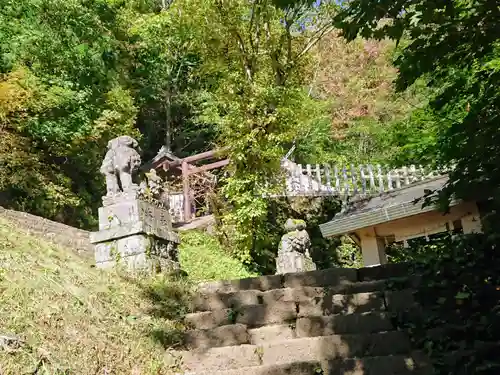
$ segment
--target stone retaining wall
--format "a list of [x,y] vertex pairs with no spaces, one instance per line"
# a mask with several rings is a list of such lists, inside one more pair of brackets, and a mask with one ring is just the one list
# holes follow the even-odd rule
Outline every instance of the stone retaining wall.
[[94,251],[94,247],[89,240],[89,232],[60,223],[56,222],[37,216],[23,212],[16,211],[0,207],[0,217],[5,219],[18,226],[21,231],[42,237],[53,243],[73,250],[80,254],[93,256]]

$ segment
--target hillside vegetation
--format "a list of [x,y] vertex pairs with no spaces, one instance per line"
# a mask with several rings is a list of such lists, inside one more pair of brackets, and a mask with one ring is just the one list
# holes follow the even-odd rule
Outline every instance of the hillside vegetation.
[[[164,145],[180,158],[223,146],[231,162],[219,176],[217,194],[222,203],[219,233],[231,240],[226,248],[249,266],[276,248],[258,247],[269,238],[268,203],[261,198],[263,188],[278,173],[280,161],[295,142],[297,147],[293,156],[306,163],[378,157],[383,148],[370,132],[384,120],[407,112],[391,95],[394,72],[390,65],[392,46],[374,42],[374,49],[361,42],[353,46],[347,46],[332,28],[332,17],[338,11],[335,3],[323,2],[310,10],[308,5],[274,1],[237,1],[224,2],[181,0],[163,2],[131,0],[120,1],[96,0],[19,0],[0,7],[0,149],[0,205],[86,229],[95,229],[98,208],[104,191],[104,181],[99,170],[108,140],[125,133],[139,140],[144,162],[150,161]],[[348,124],[349,142],[339,143],[331,125],[336,129]],[[352,123],[365,118],[373,125],[359,137]],[[370,148],[370,155],[362,155]]]
[[[85,229],[94,228],[105,185],[99,169],[109,139],[126,134],[139,139],[144,161],[150,160],[163,145],[180,157],[222,147],[231,163],[218,173],[216,195],[220,219],[216,228],[220,238],[227,239],[225,249],[247,265],[267,266],[277,250],[268,243],[274,223],[269,221],[270,201],[262,198],[274,193],[273,179],[280,171],[280,160],[293,149],[292,157],[299,163],[347,162],[356,163],[456,165],[442,198],[443,207],[454,196],[471,201],[500,196],[498,109],[500,100],[497,88],[500,77],[498,21],[500,14],[495,2],[482,0],[435,2],[427,0],[353,0],[348,2],[273,0],[215,2],[207,0],[144,1],[140,0],[9,0],[0,10],[0,204]],[[495,197],[491,211],[499,212],[500,203]]]
[[[91,260],[81,258],[70,251],[47,243],[37,238],[26,235],[5,220],[0,219],[0,375],[27,374],[136,374],[171,374],[176,367],[175,358],[165,355],[165,350],[179,345],[184,326],[178,321],[187,310],[194,283],[191,279],[168,280],[162,277],[138,279],[133,280],[115,272],[103,272],[93,267]],[[200,233],[184,235],[184,244],[181,250],[181,258],[185,267],[195,280],[243,277],[248,274],[232,260],[224,256],[222,252]]]
[[[314,75],[310,85],[312,95],[327,103],[328,116],[323,127],[319,126],[311,135],[315,140],[329,139],[328,146],[315,143],[316,149],[312,150],[313,156],[318,155],[319,162],[360,163],[390,162],[400,152],[401,142],[393,136],[395,124],[407,118],[412,111],[423,104],[425,100],[418,86],[407,92],[396,94],[394,82],[397,76],[397,71],[392,63],[395,53],[395,42],[388,40],[364,40],[359,38],[349,43],[341,36],[339,31],[335,31],[324,37],[313,50],[316,63]],[[318,162],[309,156],[305,163]],[[319,134],[323,128],[326,134]]]
[[181,243],[179,253],[180,260],[183,270],[187,272],[189,279],[193,281],[236,279],[257,276],[257,274],[248,271],[241,262],[228,256],[227,253],[221,246],[215,237],[210,236],[201,231],[192,230],[181,234]]

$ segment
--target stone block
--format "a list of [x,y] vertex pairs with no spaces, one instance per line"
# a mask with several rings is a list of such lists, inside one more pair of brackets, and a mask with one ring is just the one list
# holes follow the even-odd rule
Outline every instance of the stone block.
[[180,243],[180,238],[178,234],[172,230],[161,227],[153,227],[141,221],[140,222],[132,223],[121,226],[116,226],[96,232],[90,233],[90,243],[96,243],[105,242],[111,240],[139,234],[146,234],[176,243]]
[[368,313],[366,314],[332,315],[328,316],[302,317],[296,320],[296,331],[297,337],[310,337],[334,335],[338,334],[361,333],[372,333],[392,330],[393,327],[389,316],[379,313]]
[[283,285],[281,275],[272,275],[268,276],[264,276],[247,278],[236,280],[227,280],[207,282],[199,284],[198,288],[199,292],[206,293],[235,293],[244,290],[266,291],[281,288]]
[[428,364],[420,362],[412,355],[407,356],[403,355],[392,355],[390,356],[385,356],[362,358],[352,358],[344,360],[335,360],[329,361],[323,364],[323,373],[326,375],[377,375],[381,374],[394,375],[428,375],[432,374],[431,368]]
[[263,303],[269,305],[278,302],[305,302],[311,299],[316,298],[322,296],[323,292],[323,288],[307,287],[299,287],[295,288],[282,288],[264,292],[261,294]]
[[393,355],[407,353],[410,351],[410,342],[406,335],[402,332],[396,331],[372,334],[340,335],[306,338],[302,338],[281,342],[270,343],[261,345],[262,351],[262,364],[266,365],[286,363],[313,361],[325,361],[335,359],[344,359],[356,357]]
[[244,306],[240,309],[236,311],[236,322],[252,327],[256,327],[266,325],[285,323],[296,319],[297,315],[295,302],[283,302],[281,303],[276,303],[270,306],[264,305],[256,305]]
[[206,311],[230,308],[233,307],[238,307],[248,305],[256,305],[264,302],[262,298],[261,299],[262,292],[254,290],[245,290],[235,293],[200,293],[193,299],[192,306],[193,311]]
[[412,309],[412,308],[416,307],[416,303],[414,295],[414,291],[410,289],[394,291],[386,291],[385,294],[386,305],[388,310],[392,312],[399,312]]
[[409,265],[405,263],[395,263],[391,264],[388,264],[371,267],[366,267],[358,269],[358,281],[370,281],[386,279],[392,278],[396,278],[409,276]]
[[219,374],[228,369],[239,369],[243,367],[257,366],[261,364],[259,353],[256,346],[252,345],[242,345],[238,346],[233,346],[212,348],[207,350],[198,350],[182,353],[183,367],[186,372],[192,371],[197,374],[203,371],[213,371],[214,374]]
[[284,275],[284,286],[292,288],[297,287],[320,287],[337,286],[346,283],[357,282],[357,270],[353,268],[331,268],[329,269],[321,270],[292,274],[288,274]]
[[295,251],[290,251],[288,252],[280,252],[276,258],[276,262],[277,274],[284,274],[291,273],[312,271],[317,269],[317,268],[311,257],[306,254]]
[[158,207],[148,202],[138,199],[133,199],[99,208],[98,212],[99,216],[99,230],[104,230],[116,227],[121,227],[142,222],[146,226],[154,229],[158,228],[162,228],[163,230],[172,231],[172,223],[170,213],[166,209]]
[[99,221],[100,231],[91,234],[91,242],[95,244],[95,259],[97,268],[110,268],[120,264],[130,271],[145,271],[151,273],[175,271],[179,269],[177,246],[179,242],[179,236],[172,229],[170,215],[168,211],[152,204],[138,199],[130,199],[99,208]]
[[202,312],[187,314],[184,319],[186,324],[200,330],[207,329],[212,329],[220,326],[227,325],[234,323],[231,318],[232,311],[229,309],[225,309],[221,310],[217,310],[206,312]]
[[119,264],[129,271],[166,272],[170,272],[180,268],[177,259],[176,249],[171,249],[171,247],[176,245],[168,241],[143,234],[139,234],[95,244],[95,259],[97,268],[108,268],[113,267]]
[[364,313],[376,310],[384,310],[385,308],[383,294],[375,292],[351,294],[333,294],[330,290],[325,288],[321,296],[302,300],[299,304],[299,317],[318,316],[337,314],[343,314]]
[[[321,362],[311,362],[298,362],[286,364],[282,364],[261,366],[254,366],[234,369],[230,369],[223,371],[219,370],[215,371],[208,370],[201,372],[186,372],[182,375],[312,375],[321,373]],[[420,375],[419,373],[414,375]]]
[[118,260],[120,258],[124,258],[139,254],[145,253],[145,250],[151,246],[151,241],[146,235],[133,235],[132,236],[121,238],[107,242],[97,243],[95,247],[95,257],[96,263],[100,263]]
[[264,326],[263,327],[251,329],[248,331],[250,336],[250,343],[255,345],[276,341],[284,341],[294,339],[296,338],[295,330],[293,324],[280,324],[276,325]]
[[241,324],[234,324],[230,325],[226,325],[208,330],[197,330],[187,331],[184,335],[184,342],[188,348],[202,349],[235,345],[250,344],[250,336],[246,326]]

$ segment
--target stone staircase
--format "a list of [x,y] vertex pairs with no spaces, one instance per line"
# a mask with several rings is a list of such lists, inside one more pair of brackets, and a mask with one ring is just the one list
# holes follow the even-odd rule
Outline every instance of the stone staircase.
[[[267,276],[229,281],[211,282],[200,285],[199,293],[192,306],[195,312],[187,315],[185,320],[193,328],[186,333],[185,339],[188,350],[176,353],[181,356],[183,375],[300,375],[325,374],[332,375],[420,375],[431,373],[431,367],[423,354],[412,350],[407,333],[394,329],[392,314],[415,307],[412,290],[418,283],[418,277],[408,277],[407,265],[401,264],[359,269],[331,269],[292,274]],[[397,280],[398,290],[388,290],[388,280]]]
[[0,217],[5,219],[16,226],[21,231],[44,238],[48,241],[60,246],[70,249],[84,256],[93,256],[94,252],[94,246],[90,243],[89,232],[56,222],[34,215],[23,212],[7,209],[0,207]]

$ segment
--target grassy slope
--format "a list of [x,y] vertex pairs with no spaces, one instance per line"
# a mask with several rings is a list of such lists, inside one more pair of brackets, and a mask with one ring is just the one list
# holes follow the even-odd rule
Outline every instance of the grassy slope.
[[182,241],[180,251],[180,260],[182,267],[188,274],[191,280],[197,281],[229,279],[237,279],[254,276],[256,274],[249,273],[241,263],[234,259],[229,258],[224,252],[215,238],[198,231],[183,232],[181,236]]
[[[11,350],[0,349],[0,375],[32,374],[148,374],[171,374],[176,367],[165,359],[165,348],[175,347],[183,328],[179,320],[186,308],[192,288],[191,280],[166,280],[162,278],[130,280],[114,272],[102,272],[92,267],[91,263],[66,250],[46,244],[42,240],[20,233],[11,225],[0,218],[0,334],[17,334],[27,341],[21,349]],[[224,255],[213,240],[200,233],[183,235],[185,242],[180,252],[183,265],[194,280],[241,277],[249,276],[240,265]]]

